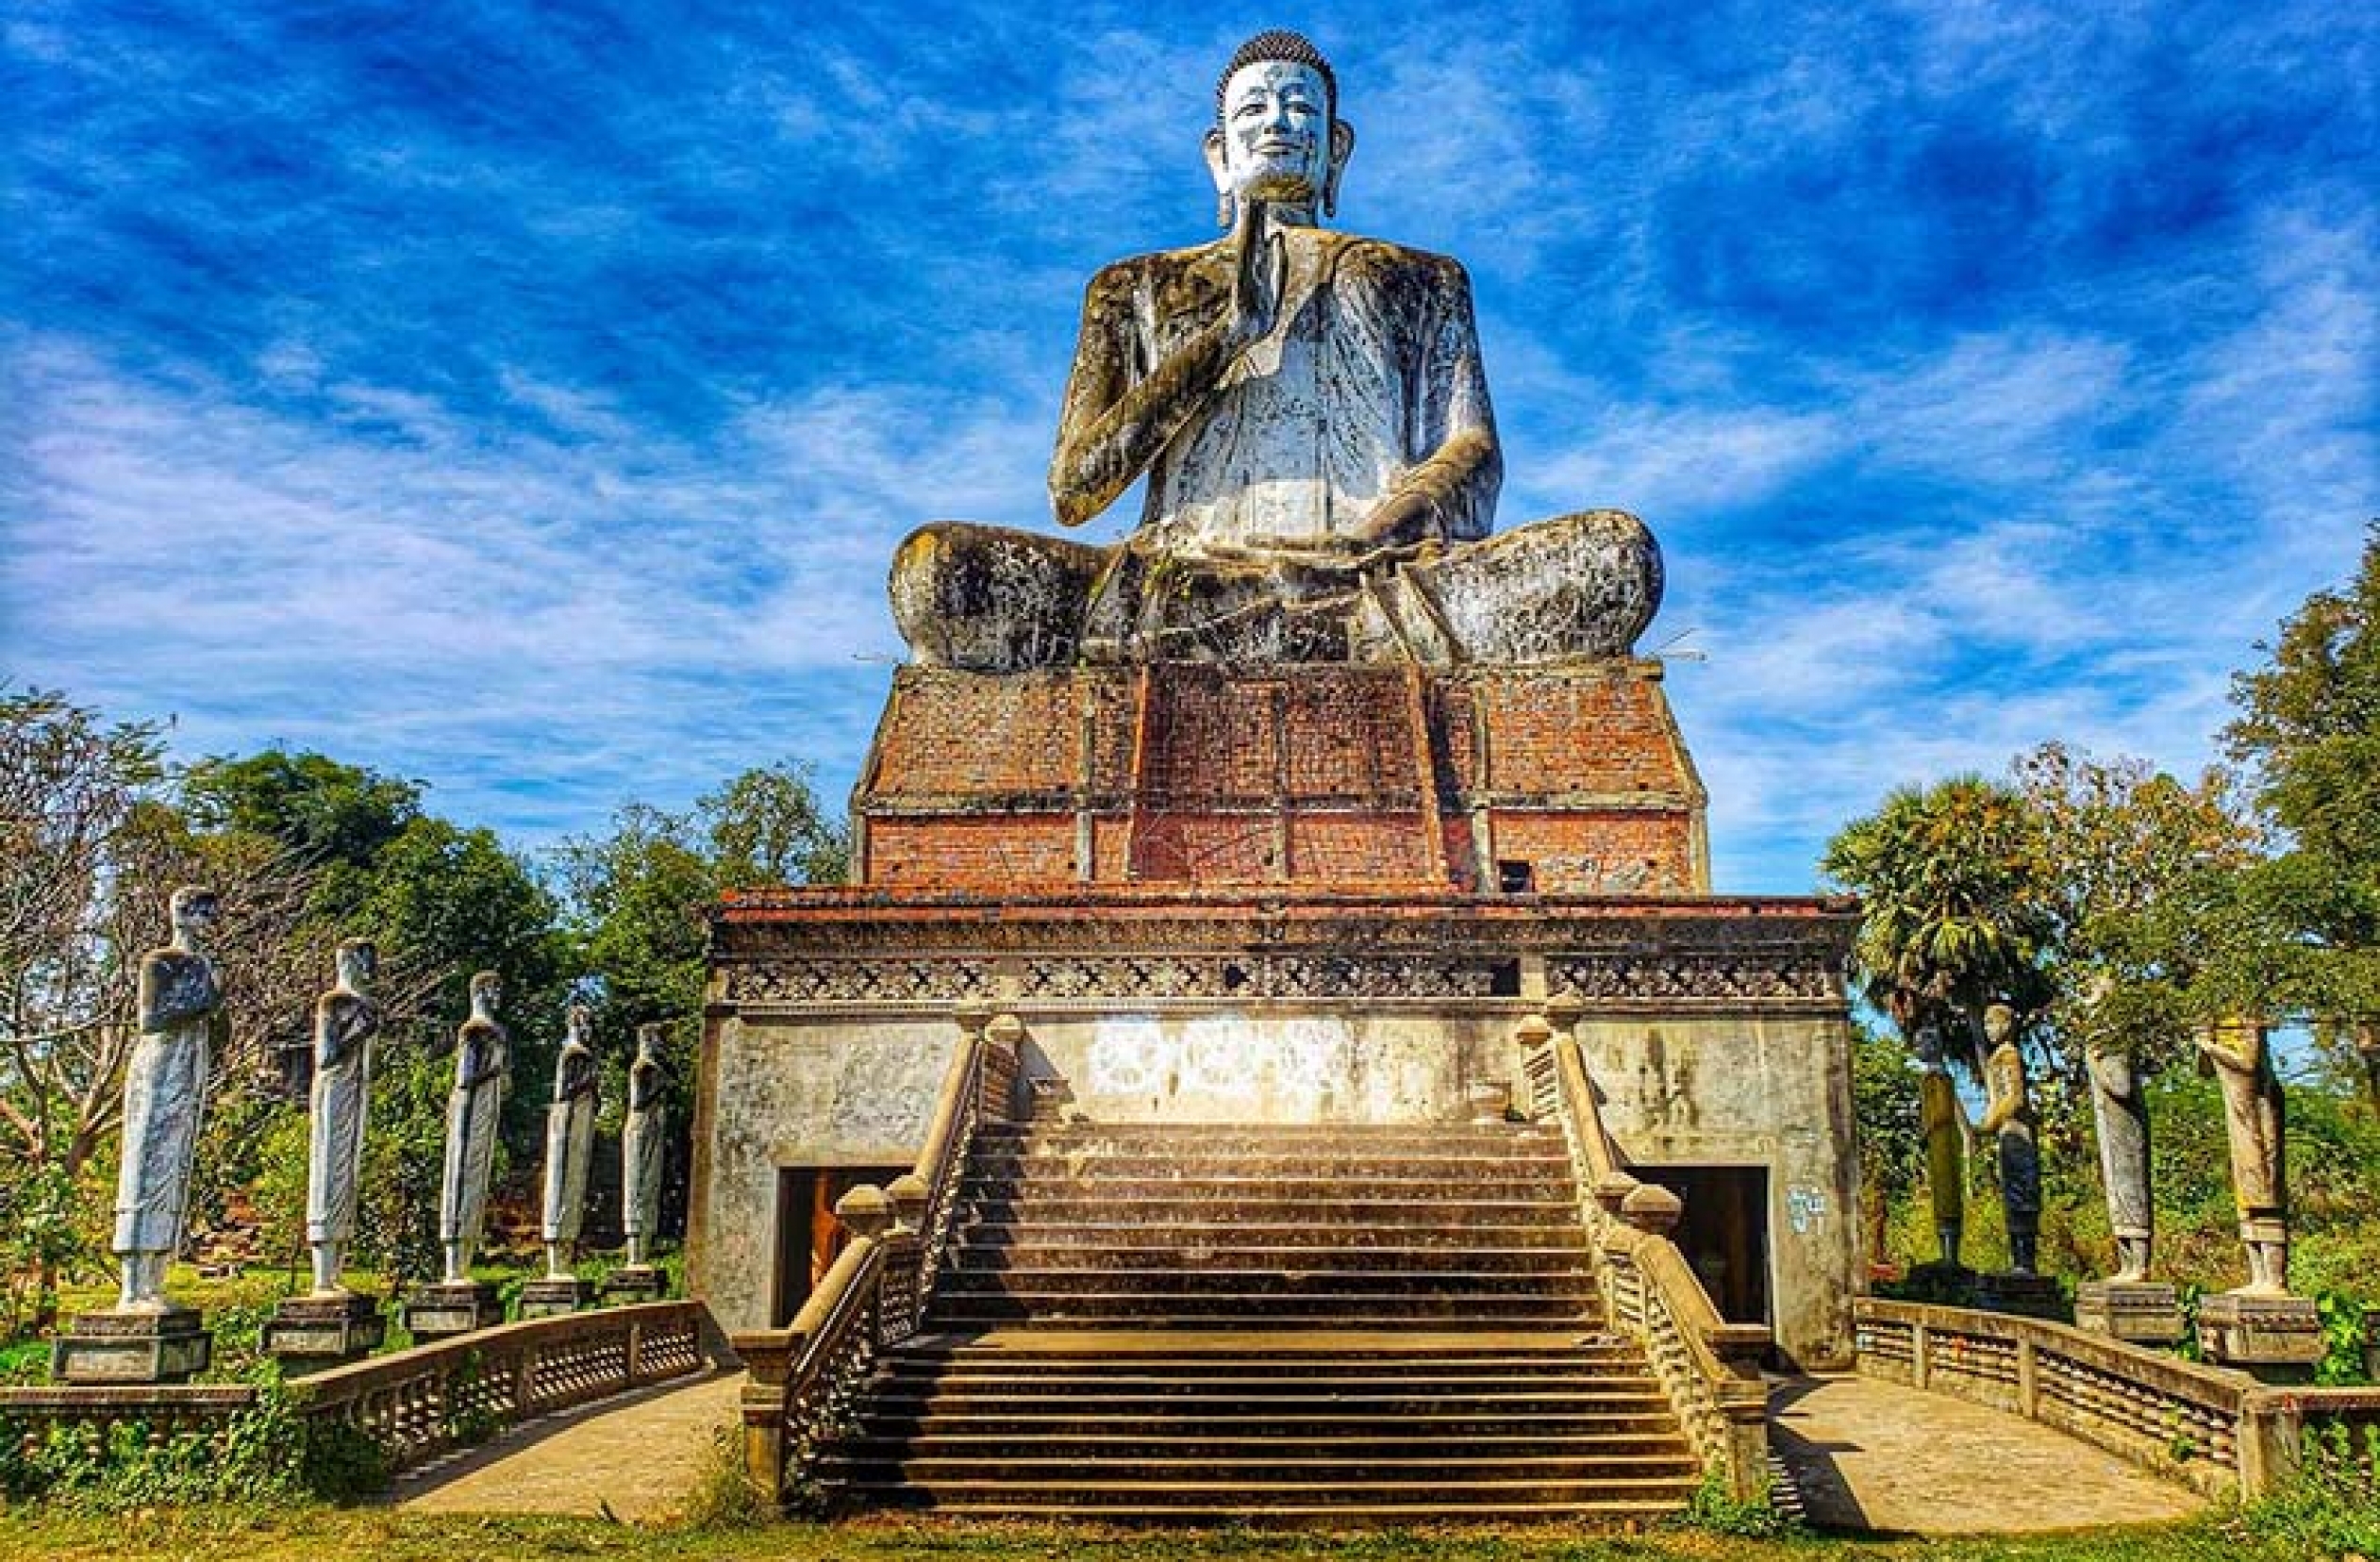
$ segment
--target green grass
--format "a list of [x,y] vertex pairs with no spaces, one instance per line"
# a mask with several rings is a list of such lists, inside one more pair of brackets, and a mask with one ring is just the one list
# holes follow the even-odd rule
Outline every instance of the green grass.
[[1336,1535],[1307,1532],[1162,1531],[876,1520],[842,1523],[647,1527],[577,1519],[418,1515],[383,1509],[307,1508],[260,1511],[150,1512],[104,1520],[21,1515],[0,1519],[0,1557],[72,1561],[237,1555],[244,1562],[452,1562],[452,1558],[690,1558],[701,1562],[890,1562],[893,1559],[947,1558],[952,1562],[1041,1562],[1084,1556],[1095,1562],[1223,1562],[1278,1558],[1292,1562],[1637,1562],[1673,1558],[1700,1562],[2312,1562],[2303,1546],[2258,1538],[2236,1520],[2050,1537],[1877,1540],[1820,1538],[1760,1542],[1691,1533],[1585,1536],[1550,1528],[1459,1529]]

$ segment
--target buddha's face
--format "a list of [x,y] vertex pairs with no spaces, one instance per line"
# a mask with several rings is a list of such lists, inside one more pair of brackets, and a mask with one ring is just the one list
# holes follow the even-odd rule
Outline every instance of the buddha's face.
[[1219,182],[1229,193],[1273,201],[1311,202],[1322,196],[1329,177],[1332,145],[1328,92],[1322,76],[1312,67],[1293,61],[1257,61],[1232,74],[1223,91],[1220,135],[1222,160]]

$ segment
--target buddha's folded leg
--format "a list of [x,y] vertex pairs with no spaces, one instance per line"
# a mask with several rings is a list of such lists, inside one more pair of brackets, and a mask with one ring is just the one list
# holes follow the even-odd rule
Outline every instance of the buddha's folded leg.
[[1113,550],[1023,531],[957,523],[934,523],[911,534],[895,553],[888,587],[895,623],[920,663],[997,673],[1063,664],[1074,660],[1087,598]]
[[1424,601],[1405,603],[1407,616],[1425,609],[1458,660],[1472,664],[1525,664],[1627,655],[1657,608],[1664,585],[1661,555],[1653,536],[1637,517],[1619,510],[1592,510],[1554,517],[1454,549],[1438,559],[1406,565],[1396,573],[1395,587]]

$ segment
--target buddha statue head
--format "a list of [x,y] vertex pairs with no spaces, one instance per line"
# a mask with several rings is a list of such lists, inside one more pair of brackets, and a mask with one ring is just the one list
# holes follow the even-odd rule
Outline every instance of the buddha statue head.
[[1353,128],[1338,117],[1335,75],[1318,49],[1300,34],[1274,30],[1251,38],[1237,50],[1217,82],[1217,125],[1206,134],[1205,156],[1218,192],[1220,224],[1230,227],[1240,206],[1251,198],[1279,205],[1287,220],[1310,222],[1318,206],[1325,216],[1335,211],[1339,181],[1356,142]]

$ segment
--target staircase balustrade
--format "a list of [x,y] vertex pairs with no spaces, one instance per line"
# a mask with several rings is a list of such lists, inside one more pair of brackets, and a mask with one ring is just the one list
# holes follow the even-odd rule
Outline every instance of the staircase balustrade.
[[854,1408],[882,1350],[910,1338],[922,1325],[959,1205],[959,1187],[978,1126],[1011,1117],[1023,1025],[1014,1017],[968,1008],[957,1016],[961,1035],[942,1084],[914,1168],[884,1189],[862,1184],[839,1200],[835,1214],[855,1234],[787,1329],[737,1335],[732,1341],[749,1374],[741,1395],[747,1470],[759,1488],[804,1504],[817,1502],[816,1469],[823,1452],[851,1428]]
[[319,1372],[291,1385],[302,1413],[311,1420],[342,1422],[374,1440],[395,1474],[452,1447],[482,1440],[512,1423],[701,1370],[706,1364],[700,1303],[680,1300],[602,1309],[509,1324]]
[[1695,1452],[1738,1499],[1756,1500],[1767,1490],[1766,1391],[1758,1365],[1773,1338],[1766,1325],[1727,1322],[1669,1235],[1683,1208],[1674,1195],[1630,1173],[1602,1119],[1599,1101],[1573,1031],[1533,1016],[1522,1025],[1525,1078],[1536,1113],[1558,1118],[1565,1133],[1581,1195],[1579,1211],[1592,1239],[1597,1275],[1614,1323],[1639,1341]]
[[1943,1393],[2025,1417],[2092,1443],[2156,1474],[2181,1481],[2208,1497],[2255,1499],[2284,1484],[2295,1471],[2306,1425],[2329,1421],[2358,1429],[2380,1426],[2380,1389],[2268,1387],[2243,1372],[2182,1360],[2172,1354],[2047,1321],[1970,1309],[1863,1298],[1854,1304],[1861,1374]]

